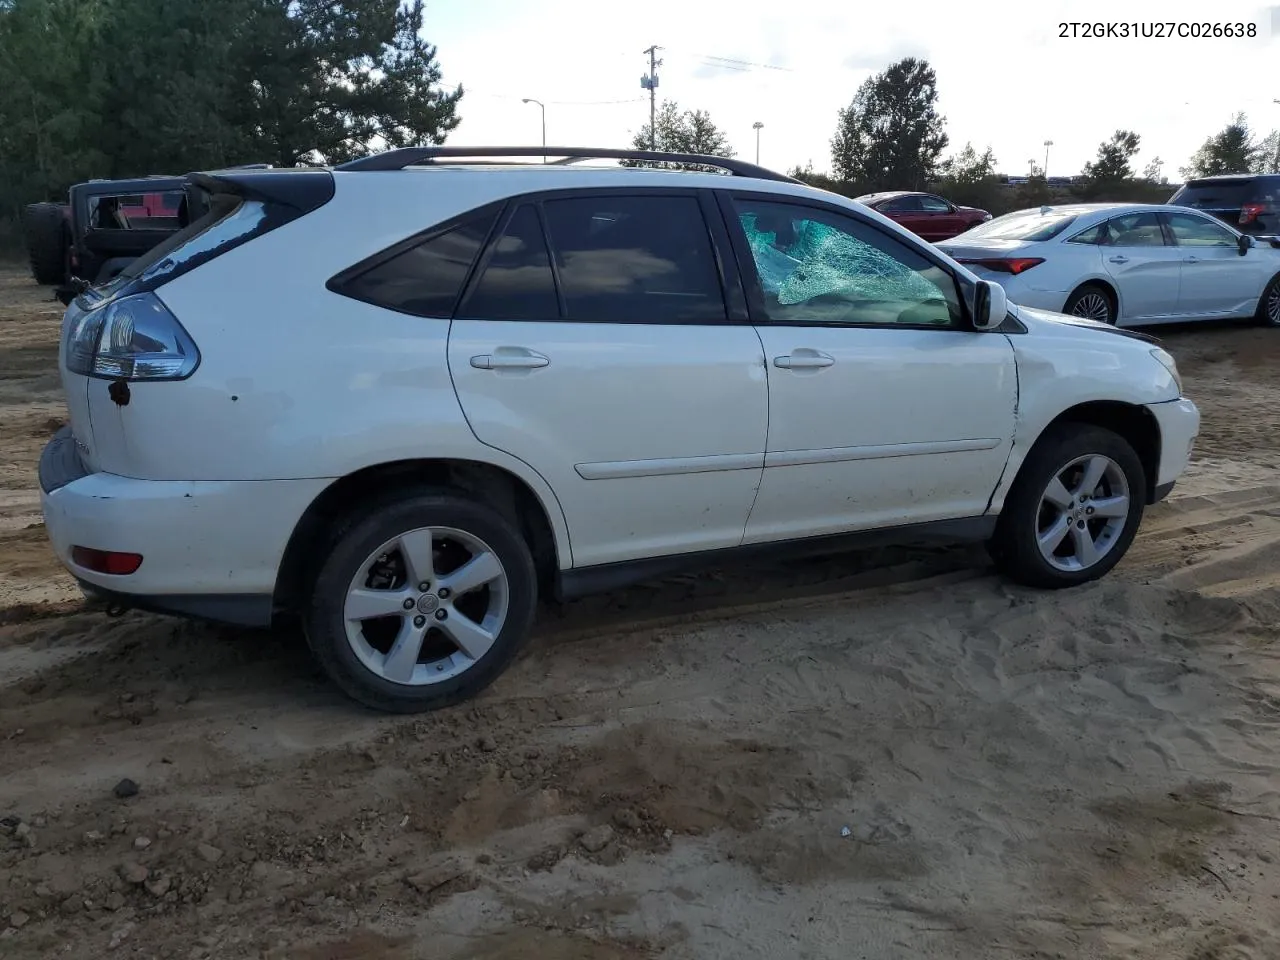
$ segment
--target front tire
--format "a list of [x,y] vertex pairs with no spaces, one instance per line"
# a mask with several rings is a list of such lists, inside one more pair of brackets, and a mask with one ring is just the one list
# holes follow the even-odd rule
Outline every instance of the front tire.
[[1118,311],[1114,298],[1107,289],[1098,284],[1086,283],[1074,291],[1068,298],[1063,309],[1063,313],[1112,325],[1116,324]]
[[1280,273],[1273,277],[1260,298],[1256,314],[1257,321],[1263,325],[1275,327],[1280,325]]
[[445,707],[474,696],[495,679],[513,659],[530,632],[537,601],[537,573],[528,545],[508,520],[490,507],[457,494],[421,489],[375,506],[349,519],[334,532],[331,549],[316,578],[304,624],[309,645],[326,674],[348,695],[371,708],[387,712],[414,713]]
[[1000,572],[1024,585],[1053,589],[1075,586],[1103,577],[1121,560],[1136,535],[1145,507],[1146,475],[1140,459],[1127,441],[1108,429],[1068,422],[1054,428],[1038,441],[1027,457],[1004,504],[989,550]]

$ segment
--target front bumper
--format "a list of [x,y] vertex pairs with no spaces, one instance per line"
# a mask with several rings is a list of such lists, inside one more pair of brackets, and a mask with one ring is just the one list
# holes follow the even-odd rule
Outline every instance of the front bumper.
[[[271,620],[276,579],[286,545],[303,513],[330,481],[325,479],[277,481],[148,481],[86,470],[69,429],[64,427],[48,444],[41,457],[39,469],[45,526],[56,555],[89,595],[114,606],[135,607],[244,625],[267,625]],[[73,546],[143,555],[138,571],[128,575],[105,574],[78,566],[72,559]]]
[[1160,430],[1161,441],[1159,466],[1153,484],[1157,493],[1156,500],[1162,499],[1171,490],[1173,485],[1186,469],[1199,431],[1201,416],[1194,402],[1184,396],[1171,401],[1146,405],[1146,409],[1155,417]]

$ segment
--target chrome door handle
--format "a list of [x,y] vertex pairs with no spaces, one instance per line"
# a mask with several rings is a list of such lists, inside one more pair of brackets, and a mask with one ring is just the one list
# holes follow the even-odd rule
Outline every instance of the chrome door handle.
[[535,352],[526,350],[519,353],[502,353],[491,355],[478,355],[470,358],[470,364],[473,368],[486,370],[495,369],[528,369],[545,367],[549,365],[549,358]]
[[1195,263],[1200,262],[1200,258],[1193,255],[1184,258],[1184,262],[1189,263]]
[[773,362],[776,367],[783,369],[801,369],[829,367],[835,363],[834,358],[826,354],[816,351],[798,351],[794,354],[775,357]]
[[1108,259],[1113,263],[1121,264],[1129,262],[1129,258],[1122,256],[1115,256]]

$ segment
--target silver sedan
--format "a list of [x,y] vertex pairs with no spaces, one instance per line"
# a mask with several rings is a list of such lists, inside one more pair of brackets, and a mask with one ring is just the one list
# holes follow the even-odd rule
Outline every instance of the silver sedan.
[[999,282],[1014,303],[1126,326],[1251,316],[1263,323],[1280,327],[1280,239],[1247,237],[1212,217],[1182,206],[1141,204],[1076,204],[1023,210],[1000,216],[936,246],[984,278]]

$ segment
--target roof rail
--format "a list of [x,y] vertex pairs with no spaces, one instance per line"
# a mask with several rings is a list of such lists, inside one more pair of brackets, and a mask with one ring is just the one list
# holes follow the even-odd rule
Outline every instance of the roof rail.
[[574,147],[519,147],[509,146],[451,147],[432,146],[428,147],[404,147],[366,156],[333,167],[338,171],[388,171],[453,158],[502,157],[557,157],[555,164],[572,163],[588,159],[615,159],[701,165],[721,169],[732,175],[766,180],[801,183],[796,179],[760,166],[735,159],[706,155],[626,149]]

